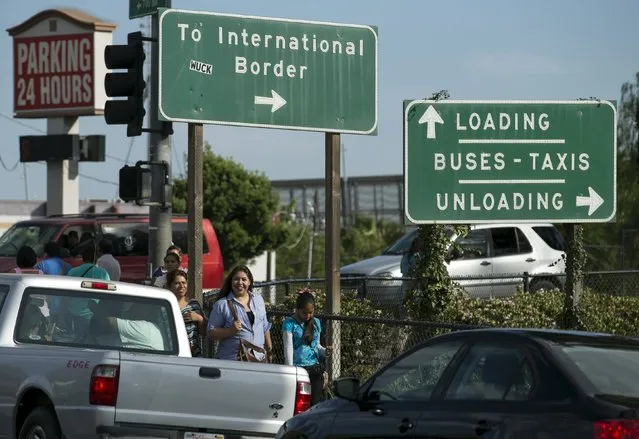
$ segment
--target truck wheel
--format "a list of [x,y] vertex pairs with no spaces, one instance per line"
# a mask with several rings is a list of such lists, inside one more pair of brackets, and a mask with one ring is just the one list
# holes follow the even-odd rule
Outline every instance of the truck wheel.
[[533,283],[530,288],[530,292],[532,293],[536,293],[542,290],[549,291],[551,291],[557,289],[558,287],[554,282],[548,279],[543,279]]
[[28,415],[20,431],[19,439],[61,439],[61,434],[60,427],[55,415],[52,410],[46,407],[37,407]]

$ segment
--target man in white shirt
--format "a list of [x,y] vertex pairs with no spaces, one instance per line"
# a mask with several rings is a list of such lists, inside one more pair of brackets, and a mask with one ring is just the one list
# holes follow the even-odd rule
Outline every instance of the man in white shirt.
[[142,349],[156,350],[160,351],[164,350],[164,343],[161,331],[154,323],[144,320],[133,320],[114,318],[120,338],[123,347]]
[[113,250],[113,246],[112,242],[108,239],[102,239],[98,245],[98,251],[99,257],[97,260],[97,266],[104,268],[108,272],[110,280],[119,281],[121,276],[121,268],[119,262],[114,258],[112,254]]

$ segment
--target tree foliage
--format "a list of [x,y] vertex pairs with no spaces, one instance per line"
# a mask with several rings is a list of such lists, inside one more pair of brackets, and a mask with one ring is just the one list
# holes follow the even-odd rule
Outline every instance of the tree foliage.
[[[279,199],[272,189],[270,182],[267,177],[260,173],[247,171],[241,164],[214,154],[208,141],[204,148],[203,169],[203,216],[211,221],[215,227],[225,266],[227,270],[238,264],[243,263],[261,254],[265,251],[274,249],[286,240],[286,228],[274,223],[273,219],[279,208]],[[187,213],[187,178],[175,178],[173,188],[173,210],[177,213]]]
[[[403,226],[394,222],[381,220],[377,222],[371,216],[356,216],[351,227],[341,229],[341,239],[340,262],[342,266],[379,255],[387,247],[404,234]],[[288,224],[288,240],[277,249],[276,276],[281,279],[307,278],[310,239],[312,231],[312,221],[306,221],[301,224]],[[325,238],[323,230],[316,230],[313,242],[311,277],[323,277],[325,273]]]
[[617,142],[618,150],[617,173],[617,214],[615,223],[599,224],[589,224],[584,226],[584,240],[588,254],[586,269],[591,270],[601,270],[639,268],[639,254],[634,250],[639,243],[639,191],[638,140],[639,96],[639,73],[637,73],[633,82],[627,82],[622,85],[620,99],[617,106]]

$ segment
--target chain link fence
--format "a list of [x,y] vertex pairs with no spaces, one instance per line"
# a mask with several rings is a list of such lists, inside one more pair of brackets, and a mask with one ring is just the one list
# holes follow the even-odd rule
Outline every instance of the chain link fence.
[[[566,275],[546,274],[531,275],[526,272],[522,275],[512,275],[452,278],[473,297],[503,297],[511,295],[518,291],[534,293],[541,290],[563,289],[566,281]],[[348,276],[342,275],[340,284],[342,293],[354,291],[361,297],[369,299],[375,307],[383,311],[384,316],[403,319],[405,315],[403,304],[404,299],[413,284],[413,279],[407,278],[374,277],[368,276]],[[598,294],[639,296],[639,270],[627,270],[625,271],[607,271],[587,272],[584,277],[584,288]],[[324,278],[313,278],[311,279],[290,279],[256,283],[255,291],[263,296],[267,303],[274,306],[282,304],[287,296],[303,288],[321,291],[327,290]]]
[[[363,380],[369,377],[384,364],[411,347],[434,336],[457,330],[478,328],[477,326],[422,322],[381,318],[317,314],[323,329],[320,342],[324,346],[328,346],[328,332],[334,330],[333,340],[338,340],[335,346],[331,344],[326,366],[333,376],[355,376]],[[282,321],[292,313],[290,312],[271,310],[268,313],[273,325],[271,330],[274,352],[274,363],[284,364],[284,352],[282,332]]]
[[[431,337],[452,331],[479,328],[475,326],[450,323],[435,323],[406,320],[401,299],[410,286],[411,279],[360,277],[341,277],[342,292],[357,291],[358,296],[370,299],[375,307],[384,311],[380,317],[368,317],[318,314],[323,329],[321,343],[326,347],[329,332],[334,331],[332,340],[338,340],[333,347],[336,351],[329,355],[326,366],[332,377],[343,376],[355,376],[365,380],[383,365],[402,352]],[[294,311],[273,308],[283,304],[286,297],[303,288],[308,288],[318,291],[325,291],[326,285],[324,279],[292,279],[279,281],[256,283],[254,291],[263,296],[269,308],[268,313],[272,326],[271,333],[274,351],[274,363],[284,364],[284,352],[282,330],[282,321]],[[588,272],[584,278],[584,288],[599,294],[624,295],[639,295],[639,271]],[[520,277],[465,278],[460,280],[473,287],[486,287],[486,291],[498,291],[495,281],[506,281],[524,291],[530,291],[535,281],[547,280],[548,276],[533,276],[525,275]],[[218,291],[204,292],[204,310],[208,313]],[[208,338],[205,347],[205,356],[214,356],[214,346]],[[553,279],[554,285],[563,285],[566,279]]]
[[[322,332],[320,342],[323,346],[331,348],[325,362],[325,366],[330,375],[335,378],[339,376],[354,376],[366,381],[379,368],[404,351],[434,336],[457,330],[474,329],[479,326],[453,324],[422,322],[389,318],[315,314],[322,326]],[[269,309],[267,313],[272,325],[270,332],[273,344],[273,363],[284,364],[284,351],[282,325],[284,319],[292,315],[292,311]],[[215,353],[215,344],[207,337],[204,344],[204,356],[213,357]],[[211,302],[215,300],[216,292],[208,292],[204,294],[205,309],[206,313],[210,308]],[[330,331],[333,331],[332,340],[336,341],[333,346],[328,343]]]

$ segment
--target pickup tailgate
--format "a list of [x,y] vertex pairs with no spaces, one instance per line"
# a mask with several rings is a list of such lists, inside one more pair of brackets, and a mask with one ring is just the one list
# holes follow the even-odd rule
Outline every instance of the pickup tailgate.
[[282,423],[293,416],[297,382],[297,369],[291,366],[249,363],[201,358],[169,357],[121,352],[120,378],[115,419],[118,424],[142,424],[183,431],[195,429],[206,429],[211,432],[224,433],[275,435]]

